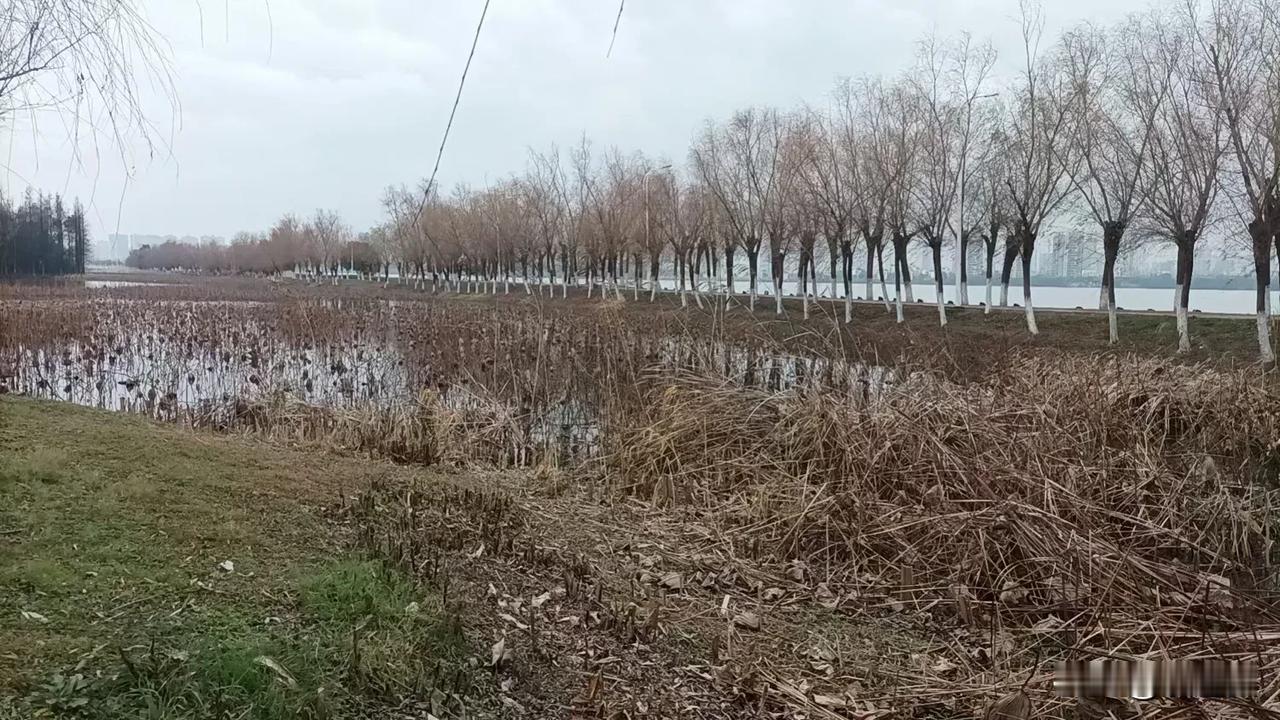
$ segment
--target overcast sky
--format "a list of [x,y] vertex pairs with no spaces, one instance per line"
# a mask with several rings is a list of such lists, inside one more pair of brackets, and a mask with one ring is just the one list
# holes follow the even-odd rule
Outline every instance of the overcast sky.
[[[284,212],[309,214],[319,207],[335,209],[358,231],[382,221],[379,196],[388,184],[413,183],[429,174],[484,0],[142,0],[146,15],[169,42],[180,110],[175,116],[159,96],[148,102],[154,119],[172,142],[166,153],[150,160],[136,149],[137,163],[130,168],[116,155],[74,163],[66,130],[48,119],[10,118],[0,131],[8,157],[0,181],[8,193],[20,193],[29,184],[86,200],[95,238],[111,232],[232,236],[238,230],[264,230]],[[683,163],[692,133],[705,121],[754,103],[788,107],[824,104],[836,77],[900,72],[910,62],[916,40],[933,31],[945,36],[963,30],[993,40],[1008,63],[1020,52],[1015,0],[627,0],[612,55],[606,58],[617,0],[493,0],[439,174],[446,189],[461,181],[479,186],[523,169],[530,146],[571,145],[585,132],[598,146],[616,145]],[[1111,23],[1147,5],[1147,0],[1043,0],[1049,32],[1083,20]]]

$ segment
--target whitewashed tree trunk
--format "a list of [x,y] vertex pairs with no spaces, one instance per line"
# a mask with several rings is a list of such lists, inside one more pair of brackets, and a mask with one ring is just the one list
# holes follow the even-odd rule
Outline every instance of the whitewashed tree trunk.
[[1115,344],[1119,341],[1118,328],[1118,322],[1116,310],[1116,306],[1108,300],[1107,305],[1109,333],[1109,344]]
[[906,302],[909,304],[914,302],[914,298],[912,284],[910,280],[904,280],[905,291],[906,297]]
[[1269,365],[1274,363],[1275,359],[1270,336],[1270,319],[1272,311],[1272,298],[1269,286],[1265,292],[1264,301],[1264,310],[1257,313],[1256,320],[1260,355],[1263,362]]
[[783,315],[782,282],[780,278],[775,278],[773,282],[774,286],[775,302],[775,315]]
[[989,275],[986,279],[984,314],[990,314],[992,309],[993,283],[993,278]]
[[852,293],[846,293],[844,307],[845,312],[844,315],[844,320],[846,324],[850,324],[852,321],[852,311],[853,307],[852,300]]
[[947,318],[945,306],[945,298],[943,289],[940,285],[936,287],[936,298],[940,324],[944,328],[947,324]]
[[1008,292],[1009,286],[1007,282],[1001,282],[1000,307],[1008,307]]
[[1029,293],[1024,293],[1025,312],[1028,329],[1032,335],[1037,335],[1038,331],[1031,296]]
[[1179,343],[1178,352],[1182,353],[1190,351],[1191,347],[1189,337],[1188,318],[1187,309],[1180,301],[1176,313],[1176,319],[1179,338]]
[[1260,353],[1262,361],[1267,364],[1272,364],[1276,361],[1272,350],[1269,326],[1269,312],[1257,313],[1256,322]]

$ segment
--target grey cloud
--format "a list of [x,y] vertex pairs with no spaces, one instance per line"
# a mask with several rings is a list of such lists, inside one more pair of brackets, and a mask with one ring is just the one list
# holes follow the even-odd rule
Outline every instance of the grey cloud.
[[[203,23],[195,1],[144,0],[150,17],[171,43],[182,112],[170,156],[148,160],[142,147],[131,148],[132,161],[87,152],[77,167],[60,124],[44,117],[34,138],[29,117],[4,128],[11,172],[0,175],[7,192],[22,192],[27,180],[40,187],[92,199],[90,232],[100,238],[118,226],[124,232],[230,236],[240,229],[263,229],[282,213],[333,207],[357,228],[380,221],[379,194],[388,183],[414,183],[429,172],[482,2],[476,0],[229,0],[203,4]],[[600,146],[617,145],[683,163],[691,134],[709,117],[721,117],[746,104],[823,104],[836,76],[900,72],[911,59],[914,41],[931,30],[943,34],[967,29],[979,37],[991,36],[1007,55],[1016,49],[1015,0],[684,0],[628,1],[612,57],[605,57],[616,6],[612,0],[494,0],[441,171],[442,183],[482,184],[523,169],[529,146],[572,145],[584,132]],[[1110,22],[1145,5],[1145,0],[1048,0],[1045,10],[1050,31],[1086,19]],[[168,116],[161,98],[148,100],[166,131]]]

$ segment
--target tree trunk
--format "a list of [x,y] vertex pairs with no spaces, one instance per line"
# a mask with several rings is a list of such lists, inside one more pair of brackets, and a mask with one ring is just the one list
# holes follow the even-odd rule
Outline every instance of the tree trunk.
[[1249,225],[1255,268],[1256,298],[1256,314],[1257,334],[1261,360],[1268,366],[1274,365],[1275,359],[1270,336],[1269,298],[1270,262],[1272,235],[1266,223],[1260,220],[1254,220]]
[[881,242],[877,244],[877,250],[876,255],[882,300],[885,306],[887,312],[892,312],[890,301],[887,289],[886,278],[883,265],[883,254],[884,244]]
[[1008,288],[1013,267],[1020,253],[1020,243],[1016,233],[1011,233],[1006,236],[1005,251],[1002,263],[1000,304],[1003,308],[1008,306]]
[[845,306],[845,323],[848,324],[852,322],[852,264],[853,260],[851,243],[847,241],[843,241],[840,248],[842,263],[842,272],[843,278]]
[[900,324],[905,321],[903,306],[903,252],[899,249],[905,245],[905,241],[895,234],[893,238],[894,254],[895,301],[894,305],[896,314],[896,321]]
[[750,302],[749,309],[754,312],[758,288],[757,284],[758,278],[758,258],[759,250],[757,246],[756,248],[747,250],[749,267],[749,286]]
[[1179,353],[1189,352],[1191,347],[1189,336],[1189,297],[1194,268],[1194,249],[1195,237],[1189,234],[1178,242],[1178,269],[1180,293],[1178,300],[1178,307],[1176,313],[1179,338]]
[[632,263],[633,301],[638,302],[641,282],[642,266],[640,255],[637,253],[632,255]]
[[959,241],[958,305],[965,306],[969,304],[968,287],[968,247],[970,242],[971,232],[962,230],[960,234]]
[[649,303],[655,302],[659,284],[659,275],[661,258],[660,253],[655,253],[651,255],[650,268],[650,279],[651,283]]
[[1033,335],[1038,335],[1038,328],[1036,322],[1032,300],[1031,279],[1031,262],[1034,250],[1035,236],[1028,228],[1023,228],[1021,232],[1022,238],[1022,248],[1020,252],[1022,261],[1023,279],[1023,292],[1027,325],[1029,332]]
[[910,271],[907,250],[909,238],[902,237],[900,238],[895,238],[894,244],[895,250],[895,261],[900,264],[903,283],[905,288],[906,303],[910,304],[914,302],[914,298]]
[[[813,289],[816,303],[816,297],[820,294],[817,288],[816,271],[816,258],[811,254],[811,260],[809,264],[810,278],[810,284]],[[808,317],[807,304],[806,305],[806,318]]]
[[935,287],[940,326],[944,327],[948,324],[945,307],[944,284],[942,270],[942,237],[929,240],[932,256],[935,279]]
[[775,301],[775,315],[783,315],[783,308],[782,285],[785,276],[784,265],[785,255],[771,250],[771,272],[774,289]]
[[1103,224],[1104,263],[1102,281],[1102,305],[1108,312],[1109,344],[1116,344],[1119,340],[1115,296],[1115,268],[1121,241],[1126,228],[1124,224],[1116,221],[1111,221]]
[[985,299],[984,314],[990,314],[992,305],[993,281],[993,274],[994,258],[997,240],[997,235],[994,234],[984,241],[985,268]]
[[800,280],[802,297],[803,319],[807,320],[810,318],[809,305],[809,290],[808,283],[810,278],[806,265],[806,253],[802,250],[800,258]]
[[734,249],[732,245],[725,244],[724,248],[726,283],[725,294],[726,298],[730,298],[734,292],[734,278],[733,274],[734,258]]
[[[873,283],[875,278],[875,262],[879,247],[879,240],[868,235],[866,239],[867,252],[865,292],[866,300],[870,301],[874,299]],[[882,260],[881,262],[881,276],[883,280]]]
[[[830,276],[830,287],[831,297],[833,300],[839,297],[838,291],[837,259],[839,251],[838,237],[834,235],[826,241],[827,242]],[[842,232],[840,236],[844,236]]]

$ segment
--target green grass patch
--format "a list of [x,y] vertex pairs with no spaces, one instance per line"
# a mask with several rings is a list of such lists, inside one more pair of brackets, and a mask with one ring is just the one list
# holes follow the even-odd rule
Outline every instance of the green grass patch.
[[0,397],[0,699],[0,720],[29,717],[271,720],[378,716],[380,709],[410,701],[428,707],[441,702],[444,678],[455,682],[470,652],[457,619],[410,578],[377,562],[348,555],[342,526],[327,521],[324,509],[342,488],[356,489],[375,476],[408,471],[320,453],[286,450],[242,438],[204,435],[120,415],[66,405]]

